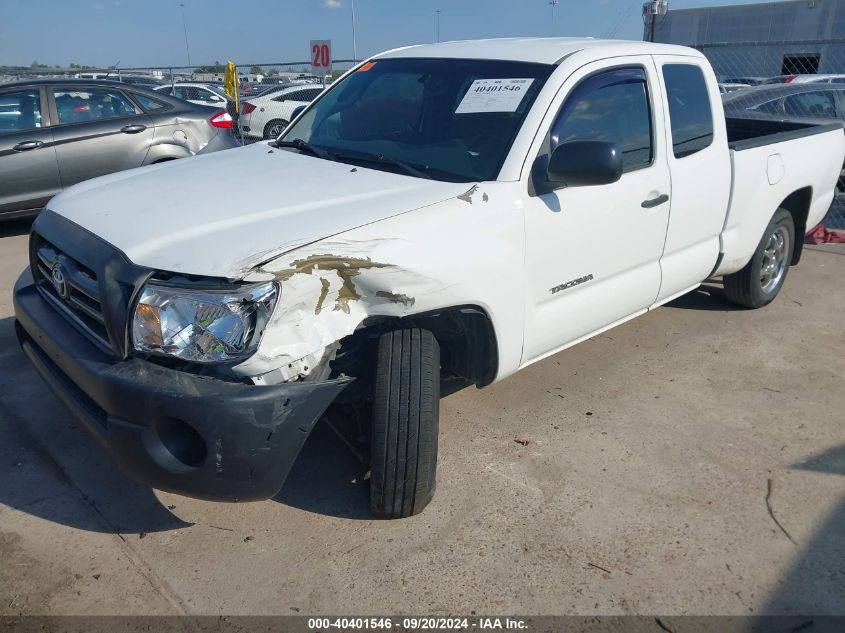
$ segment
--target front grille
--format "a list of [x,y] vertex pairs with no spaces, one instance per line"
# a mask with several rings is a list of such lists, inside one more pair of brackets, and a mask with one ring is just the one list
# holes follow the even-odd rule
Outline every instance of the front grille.
[[56,309],[104,351],[110,354],[113,352],[106,328],[97,275],[94,271],[62,251],[37,233],[32,233],[32,273],[40,294]]

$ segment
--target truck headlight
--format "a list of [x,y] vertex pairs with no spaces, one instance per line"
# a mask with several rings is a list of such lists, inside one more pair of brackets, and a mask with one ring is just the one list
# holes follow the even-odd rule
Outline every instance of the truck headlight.
[[222,363],[240,360],[250,356],[258,346],[265,326],[273,312],[278,296],[277,285],[271,282],[246,286],[231,290],[203,290],[148,284],[143,289],[135,309],[132,328],[132,340],[135,350],[172,356],[187,361],[202,363]]

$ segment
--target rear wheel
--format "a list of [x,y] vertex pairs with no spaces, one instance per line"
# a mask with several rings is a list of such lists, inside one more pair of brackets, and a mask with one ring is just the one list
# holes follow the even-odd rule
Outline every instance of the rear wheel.
[[794,249],[795,231],[792,215],[785,209],[779,208],[775,213],[749,263],[740,271],[724,276],[724,289],[726,297],[733,302],[749,308],[757,308],[768,304],[777,296],[786,278]]
[[421,512],[433,497],[435,486],[438,440],[440,381],[440,350],[437,340],[430,331],[417,328],[407,328],[387,332],[379,337],[373,394],[374,398],[372,418],[370,501],[372,512],[384,518],[404,518]]
[[277,119],[269,121],[265,126],[262,139],[268,140],[277,138],[286,128],[290,122],[282,119]]

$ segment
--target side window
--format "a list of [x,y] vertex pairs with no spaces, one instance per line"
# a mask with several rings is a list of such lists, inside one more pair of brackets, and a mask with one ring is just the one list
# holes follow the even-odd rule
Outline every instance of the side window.
[[132,95],[145,111],[153,111],[160,110],[167,107],[167,104],[151,97],[137,93],[132,93]]
[[198,96],[197,98],[202,100],[209,101],[218,101],[220,97],[212,91],[208,89],[202,88],[196,88]]
[[187,86],[177,86],[175,89],[178,97],[184,100],[194,100],[198,99],[195,88]]
[[706,83],[701,67],[689,64],[665,64],[663,68],[663,76],[666,87],[674,155],[677,158],[682,158],[693,154],[711,145],[713,138],[713,117]]
[[299,90],[297,91],[292,91],[284,93],[278,96],[272,100],[280,102],[291,101],[298,101],[302,100],[303,91]]
[[69,88],[53,90],[60,124],[84,122],[136,115],[137,113],[134,105],[118,90],[103,88],[87,88],[83,89]]
[[40,91],[36,88],[0,93],[0,134],[7,132],[33,130],[41,127],[40,96]]
[[639,68],[624,68],[601,73],[590,77],[576,87],[565,103],[552,129],[552,147],[574,140],[598,140],[612,142],[618,146],[623,155],[623,171],[627,172],[650,165],[653,157],[652,125],[645,71]]
[[755,111],[759,111],[768,113],[773,114],[783,114],[783,99],[777,99],[770,101],[748,109]]
[[322,89],[313,89],[309,91],[308,91],[306,95],[305,96],[305,100],[310,101],[308,102],[315,100],[319,95],[322,91]]
[[784,99],[784,110],[787,115],[809,117],[836,118],[836,110],[834,102],[834,95],[832,91],[818,91],[792,95]]

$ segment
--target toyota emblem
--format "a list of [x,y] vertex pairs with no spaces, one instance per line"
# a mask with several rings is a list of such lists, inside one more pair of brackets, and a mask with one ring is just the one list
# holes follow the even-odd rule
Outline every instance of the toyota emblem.
[[70,297],[70,285],[68,281],[66,270],[62,264],[57,264],[52,269],[51,274],[53,287],[59,296],[64,300],[68,300]]

